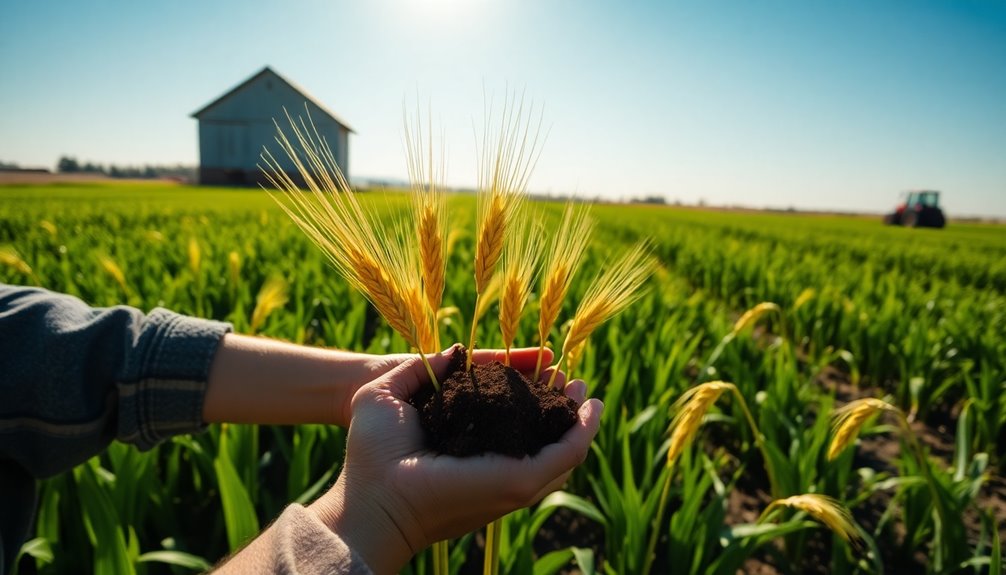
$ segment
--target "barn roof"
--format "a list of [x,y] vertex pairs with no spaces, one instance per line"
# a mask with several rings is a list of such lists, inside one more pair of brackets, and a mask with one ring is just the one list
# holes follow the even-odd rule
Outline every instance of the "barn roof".
[[324,113],[351,133],[356,133],[349,125],[317,99],[305,90],[293,82],[266,66],[260,71],[239,84],[202,108],[191,114],[191,117],[198,119],[207,112],[222,102],[230,98],[260,78],[266,75],[270,75],[287,85],[317,107]]

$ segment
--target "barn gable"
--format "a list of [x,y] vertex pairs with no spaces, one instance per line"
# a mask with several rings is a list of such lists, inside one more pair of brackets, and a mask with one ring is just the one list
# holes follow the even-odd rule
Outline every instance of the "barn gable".
[[271,69],[267,67],[191,115],[199,122],[200,166],[200,183],[218,185],[253,185],[264,180],[257,166],[263,146],[267,145],[288,172],[295,174],[297,169],[279,152],[276,144],[274,118],[282,125],[286,122],[284,108],[294,117],[309,114],[320,134],[328,143],[339,166],[348,177],[348,134],[354,131],[343,121],[305,91]]

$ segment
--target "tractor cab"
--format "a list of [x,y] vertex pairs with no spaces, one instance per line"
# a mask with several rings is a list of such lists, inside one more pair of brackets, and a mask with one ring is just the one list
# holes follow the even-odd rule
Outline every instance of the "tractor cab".
[[908,209],[913,209],[917,206],[935,208],[939,208],[939,191],[920,191],[918,192],[909,192],[906,199],[905,206]]
[[908,227],[928,227],[941,228],[945,226],[945,217],[939,205],[940,192],[931,190],[921,190],[919,191],[910,191],[904,194],[904,200],[893,213],[885,215],[884,222],[889,225],[900,225]]

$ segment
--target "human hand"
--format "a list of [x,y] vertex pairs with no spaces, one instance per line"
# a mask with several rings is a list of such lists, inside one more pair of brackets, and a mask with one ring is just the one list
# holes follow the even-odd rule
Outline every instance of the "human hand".
[[[345,465],[335,486],[310,507],[322,520],[365,560],[375,573],[396,573],[413,555],[433,542],[456,537],[478,528],[511,511],[528,506],[563,485],[573,468],[584,460],[597,429],[603,405],[596,399],[585,400],[586,386],[582,380],[567,382],[560,371],[554,383],[579,405],[577,423],[557,442],[546,446],[535,456],[518,459],[490,453],[461,459],[427,451],[417,411],[406,401],[430,380],[420,359],[412,358],[359,389],[352,401],[353,416],[348,438]],[[511,365],[522,372],[534,371],[538,349],[512,350]],[[451,352],[428,357],[437,376],[445,374]],[[477,363],[502,358],[502,351],[478,350],[472,356]]]

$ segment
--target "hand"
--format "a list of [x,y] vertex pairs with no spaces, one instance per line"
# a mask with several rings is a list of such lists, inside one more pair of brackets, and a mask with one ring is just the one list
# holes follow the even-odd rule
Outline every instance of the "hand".
[[[417,411],[406,401],[423,386],[431,383],[421,360],[415,357],[361,388],[352,400],[352,414],[344,468],[335,486],[310,508],[378,573],[396,573],[414,554],[436,541],[453,538],[476,529],[513,510],[528,506],[563,485],[573,468],[584,461],[598,426],[603,405],[597,399],[585,400],[586,386],[580,379],[566,383],[563,373],[557,374],[556,382],[579,406],[577,423],[557,442],[546,446],[535,456],[518,459],[490,453],[461,459],[427,451]],[[512,350],[511,365],[524,372],[533,371],[538,349]],[[428,357],[438,377],[446,373],[449,352]],[[475,351],[474,361],[483,362],[501,357],[502,351]]]

